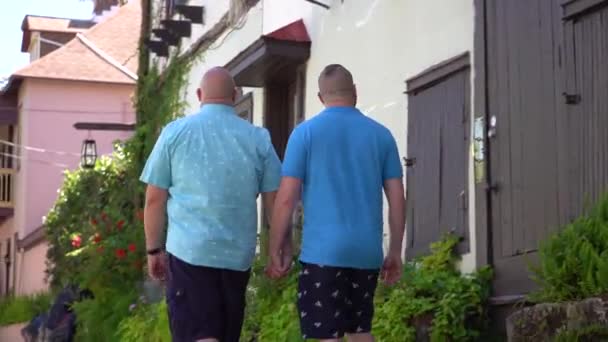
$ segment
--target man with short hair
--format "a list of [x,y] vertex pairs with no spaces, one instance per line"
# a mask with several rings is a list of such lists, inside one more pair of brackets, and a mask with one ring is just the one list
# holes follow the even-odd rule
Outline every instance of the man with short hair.
[[[401,254],[405,223],[405,203],[402,170],[395,140],[389,130],[356,109],[357,94],[351,73],[344,66],[334,64],[326,67],[319,77],[319,98],[326,108],[317,116],[299,125],[290,136],[283,164],[283,176],[276,200],[271,224],[270,259],[267,271],[271,277],[279,278],[288,271],[289,265],[281,256],[281,246],[289,230],[289,221],[302,190],[304,211],[304,225],[300,259],[302,267],[299,278],[297,298],[301,329],[304,337],[326,341],[339,341],[345,334],[350,341],[372,341],[373,299],[379,275],[389,284],[393,284],[400,278],[402,270]],[[389,210],[390,242],[388,252],[383,262],[382,242],[383,238],[383,188],[388,200]]]
[[[166,281],[166,294],[173,342],[209,341],[238,342],[244,317],[245,294],[257,242],[257,212],[256,197],[261,193],[265,207],[271,210],[280,179],[280,163],[266,129],[255,127],[237,116],[233,107],[236,95],[235,83],[227,70],[218,67],[208,71],[204,76],[197,94],[202,105],[199,113],[176,120],[164,128],[143,170],[141,180],[147,184],[145,212],[145,227],[149,272],[152,278]],[[166,240],[166,257],[163,251],[164,229],[167,215],[168,229]]]

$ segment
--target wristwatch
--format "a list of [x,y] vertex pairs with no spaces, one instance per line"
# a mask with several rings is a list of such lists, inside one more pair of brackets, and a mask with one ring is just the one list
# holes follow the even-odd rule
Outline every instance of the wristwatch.
[[155,249],[151,249],[147,250],[147,254],[150,255],[155,255],[160,253],[164,250],[161,248],[153,248]]

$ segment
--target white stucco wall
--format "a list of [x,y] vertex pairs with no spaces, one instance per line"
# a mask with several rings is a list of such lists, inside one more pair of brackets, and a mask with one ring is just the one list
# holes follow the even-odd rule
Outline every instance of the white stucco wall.
[[[243,26],[230,32],[212,46],[205,54],[203,60],[195,65],[190,75],[187,97],[191,113],[198,107],[195,90],[204,71],[213,66],[224,65],[263,33],[268,33],[299,19],[303,19],[312,41],[311,56],[307,64],[306,75],[305,110],[307,119],[315,115],[323,108],[317,99],[317,76],[324,66],[331,63],[341,63],[352,71],[358,88],[359,108],[391,130],[398,143],[400,155],[405,157],[407,149],[407,98],[405,94],[405,80],[436,64],[467,51],[473,51],[474,6],[472,0],[368,0],[324,0],[332,7],[328,10],[302,0],[261,0],[255,8],[250,11]],[[214,24],[228,8],[228,0],[192,0],[191,4],[202,4],[206,6],[206,26],[194,28],[193,41]],[[254,90],[254,123],[261,124],[263,103],[262,90]],[[462,266],[464,272],[475,268],[474,234],[470,234],[471,253],[464,256]],[[474,232],[474,191],[469,190],[470,228]]]

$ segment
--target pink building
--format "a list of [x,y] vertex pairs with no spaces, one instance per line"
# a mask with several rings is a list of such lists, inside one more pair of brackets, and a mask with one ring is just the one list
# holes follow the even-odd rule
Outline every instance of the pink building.
[[141,9],[138,1],[132,1],[95,21],[26,16],[23,22],[23,52],[30,52],[32,63],[13,74],[0,95],[0,296],[7,293],[28,294],[46,289],[45,266],[47,245],[44,238],[43,218],[52,206],[62,183],[64,170],[79,167],[81,145],[86,138],[96,140],[98,155],[109,154],[113,149],[113,141],[127,138],[131,134],[127,131],[87,131],[74,129],[75,123],[107,123],[132,124],[135,120],[132,97],[136,86]]

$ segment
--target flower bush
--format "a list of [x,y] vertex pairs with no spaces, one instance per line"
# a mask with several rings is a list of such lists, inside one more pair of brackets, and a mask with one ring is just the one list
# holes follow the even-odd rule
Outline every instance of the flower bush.
[[49,267],[48,271],[54,286],[63,286],[69,283],[76,283],[85,288],[89,288],[96,294],[123,284],[128,286],[141,279],[145,258],[143,242],[144,238],[140,209],[135,206],[134,194],[142,191],[140,184],[127,176],[127,155],[119,149],[111,158],[102,158],[94,169],[81,169],[67,173],[57,201],[45,221],[50,247],[48,253]]

